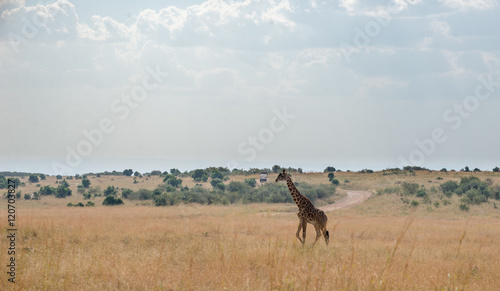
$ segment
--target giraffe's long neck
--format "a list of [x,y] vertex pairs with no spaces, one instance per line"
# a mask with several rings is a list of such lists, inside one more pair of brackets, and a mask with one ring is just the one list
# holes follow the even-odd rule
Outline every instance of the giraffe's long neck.
[[293,199],[299,208],[302,204],[303,200],[309,200],[308,198],[301,194],[300,193],[292,181],[289,175],[286,175],[286,179],[287,185],[291,194],[293,198]]

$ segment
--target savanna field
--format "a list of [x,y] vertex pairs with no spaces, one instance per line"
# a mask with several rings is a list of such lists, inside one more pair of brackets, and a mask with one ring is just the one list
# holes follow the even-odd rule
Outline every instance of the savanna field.
[[[8,283],[6,272],[2,271],[0,290],[500,290],[500,276],[498,270],[500,257],[500,202],[492,197],[481,203],[466,203],[463,196],[445,194],[439,186],[448,181],[460,182],[463,177],[476,176],[494,189],[500,182],[500,174],[491,172],[468,173],[416,171],[412,173],[334,173],[340,182],[335,195],[327,201],[317,200],[318,207],[347,198],[345,190],[364,190],[374,193],[367,201],[350,208],[327,212],[329,220],[330,243],[327,247],[322,237],[314,247],[314,227],[309,224],[305,248],[295,237],[298,223],[295,204],[235,203],[227,205],[210,205],[193,203],[156,207],[151,200],[135,201],[125,199],[121,206],[102,206],[104,197],[91,197],[94,207],[67,207],[68,203],[86,202],[76,188],[81,180],[68,180],[73,193],[70,197],[59,199],[49,195],[39,200],[16,199],[17,238],[16,243],[16,283]],[[134,183],[133,177],[117,176],[89,176],[92,186],[104,189],[109,185],[136,190],[143,188],[152,189],[163,182],[161,177],[142,177]],[[9,258],[7,234],[7,199],[0,199],[2,233],[0,259],[6,271]],[[297,183],[330,184],[326,173],[294,173],[292,179]],[[27,185],[17,188],[24,194],[33,192],[46,185],[57,186],[55,176],[36,183],[29,183],[26,178],[20,180]],[[257,176],[231,176],[225,184]],[[410,184],[418,184],[418,191],[413,194],[404,193]],[[185,177],[182,184],[191,188],[196,184],[191,178]],[[212,188],[209,182],[202,182],[203,187]],[[270,174],[270,180],[274,180],[276,174]]]

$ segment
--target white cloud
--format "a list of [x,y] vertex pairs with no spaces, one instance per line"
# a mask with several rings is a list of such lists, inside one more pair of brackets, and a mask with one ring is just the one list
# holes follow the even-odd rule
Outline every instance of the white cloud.
[[115,21],[109,17],[103,17],[95,14],[92,18],[93,28],[91,28],[85,24],[79,24],[78,29],[78,37],[85,39],[103,41],[103,40],[116,41],[128,41],[132,37],[132,33],[130,28],[123,24]]
[[447,6],[452,8],[465,9],[473,9],[482,10],[493,9],[498,7],[498,2],[495,0],[441,0],[439,1],[443,3]]
[[[80,131],[93,125],[108,112],[110,102],[124,94],[140,82],[147,66],[159,66],[170,75],[147,99],[98,151],[99,155],[135,155],[138,149],[151,155],[167,155],[170,141],[168,134],[157,137],[155,124],[175,124],[177,136],[193,131],[172,147],[177,155],[222,158],[220,141],[225,140],[223,152],[236,151],[235,133],[245,137],[252,133],[255,119],[268,117],[264,114],[287,103],[301,119],[299,125],[283,135],[291,137],[314,127],[317,131],[331,132],[333,123],[356,119],[356,123],[346,123],[342,133],[344,144],[341,148],[344,156],[360,158],[359,152],[376,154],[391,152],[384,147],[377,146],[377,135],[384,135],[383,128],[387,124],[404,133],[407,125],[392,124],[393,120],[404,119],[413,108],[426,109],[430,98],[438,105],[463,95],[477,86],[477,75],[500,71],[496,1],[445,1],[439,2],[346,0],[342,1],[256,0],[234,1],[210,0],[197,5],[145,6],[132,11],[125,23],[108,14],[81,17],[77,6],[65,0],[60,0],[51,4],[27,6],[21,1],[0,6],[0,66],[1,98],[15,103],[16,108],[30,107],[32,96],[43,96],[24,116],[44,117],[24,120],[12,114],[0,115],[1,123],[17,124],[16,131],[29,133],[31,137],[45,137],[30,128],[30,124],[38,122],[41,128],[57,127],[61,120],[72,119],[53,132],[49,130],[46,137],[57,141],[57,150],[48,146],[30,150],[31,139],[20,136],[15,145],[0,148],[2,155],[16,154],[22,148],[18,156],[38,152],[53,156],[62,155],[59,151],[79,138]],[[355,45],[354,41],[379,12],[394,9],[390,19],[379,31],[346,62],[340,46],[343,42]],[[316,157],[329,156],[328,147],[337,145],[333,134],[318,142],[329,146],[317,146]],[[361,141],[362,137],[351,138],[352,133],[359,133],[372,139],[369,148],[359,143],[353,151],[350,142]],[[301,157],[308,157],[304,144],[297,144],[293,149]],[[24,38],[15,51],[10,40],[13,34]],[[412,125],[411,132],[404,136],[409,139],[422,128]],[[389,136],[393,144],[404,145],[405,141]],[[393,101],[398,112],[383,108]],[[204,143],[204,153],[195,152],[199,143]],[[385,156],[379,159],[386,161],[397,158]],[[55,109],[56,115],[42,114]],[[364,118],[373,118],[368,125]]]

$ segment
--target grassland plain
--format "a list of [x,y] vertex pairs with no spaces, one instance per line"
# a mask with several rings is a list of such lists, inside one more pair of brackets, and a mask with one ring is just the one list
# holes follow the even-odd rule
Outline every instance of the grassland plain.
[[[374,195],[360,206],[328,213],[331,238],[328,248],[321,239],[315,247],[310,247],[314,239],[313,228],[309,227],[307,243],[304,249],[295,237],[298,220],[294,214],[274,215],[279,212],[289,212],[297,206],[290,204],[237,204],[226,206],[189,204],[170,207],[157,207],[126,201],[124,206],[111,207],[101,206],[102,197],[95,198],[96,207],[65,207],[69,201],[83,201],[82,195],[76,193],[76,185],[70,184],[75,188],[72,197],[64,199],[45,197],[39,201],[17,201],[18,240],[16,257],[18,262],[16,284],[8,283],[5,272],[1,275],[0,290],[208,290],[282,290],[286,289],[311,290],[500,290],[500,277],[498,273],[500,230],[500,212],[490,202],[472,206],[469,212],[460,211],[457,206],[459,198],[452,198],[450,205],[409,207],[396,195]],[[429,188],[448,180],[457,180],[472,173],[419,172],[414,175],[396,175],[345,173],[335,174],[344,188],[370,190],[384,189],[405,181],[417,183]],[[141,179],[136,185],[131,177],[107,177],[91,178],[92,184],[104,188],[110,185],[134,189],[145,188],[151,189],[161,182],[160,178]],[[326,174],[295,174],[293,180],[315,184],[327,182]],[[0,211],[4,217],[0,222],[4,235],[7,228],[6,200],[0,198]],[[5,238],[0,240],[0,262],[6,266],[8,242]],[[499,175],[484,172],[475,174],[482,179],[490,178],[492,183],[500,182]],[[25,193],[37,188],[28,184],[18,189]],[[49,176],[41,185],[56,184]],[[230,179],[242,180],[249,177],[237,176]],[[440,200],[438,193],[431,199]],[[186,177],[184,184],[190,183]]]

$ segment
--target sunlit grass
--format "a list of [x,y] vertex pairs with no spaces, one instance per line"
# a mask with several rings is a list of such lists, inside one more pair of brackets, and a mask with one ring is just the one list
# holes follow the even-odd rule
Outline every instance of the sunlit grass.
[[[309,227],[306,246],[302,247],[294,235],[298,221],[294,214],[273,215],[285,206],[260,204],[223,206],[182,205],[173,207],[159,207],[135,206],[74,208],[66,207],[27,208],[19,210],[18,255],[19,266],[16,289],[69,290],[138,290],[217,290],[226,288],[232,290],[279,290],[283,289],[314,290],[417,290],[442,289],[496,290],[500,288],[498,240],[500,242],[500,222],[497,218],[437,219],[416,216],[360,215],[355,210],[342,212],[329,213],[330,246],[326,247],[323,239],[313,248],[314,230]],[[1,280],[0,289],[11,287],[6,280]],[[6,251],[0,251],[0,261],[6,262]],[[6,241],[2,240],[1,250],[6,250]]]

